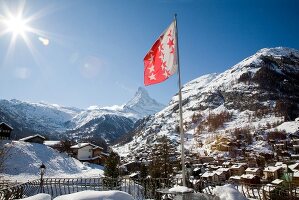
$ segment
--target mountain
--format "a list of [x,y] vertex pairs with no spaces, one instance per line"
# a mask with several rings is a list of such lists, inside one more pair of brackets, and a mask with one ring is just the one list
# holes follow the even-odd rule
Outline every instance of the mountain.
[[[285,121],[291,121],[299,116],[299,54],[298,50],[288,48],[278,47],[276,48],[268,48],[262,49],[255,54],[247,58],[221,74],[210,74],[202,76],[185,84],[182,89],[182,98],[185,135],[185,148],[190,152],[210,155],[227,156],[229,153],[219,150],[227,148],[227,144],[233,145],[236,144],[236,149],[241,148],[267,152],[272,151],[267,142],[261,139],[265,136],[267,131],[269,131]],[[180,143],[180,137],[178,132],[179,116],[178,94],[176,94],[165,108],[146,121],[143,127],[137,131],[129,143],[114,146],[114,149],[129,160],[133,160],[137,157],[142,158],[151,146],[156,140],[158,136],[167,135],[173,142]]]
[[74,139],[89,139],[109,142],[115,140],[122,135],[132,130],[136,121],[141,118],[155,113],[161,110],[164,106],[153,99],[149,96],[145,89],[139,88],[134,97],[126,104],[119,106],[103,107],[95,106],[91,106],[86,110],[61,106],[56,104],[40,103],[34,103],[16,100],[0,100],[0,121],[4,121],[14,127],[14,135],[19,138],[38,133],[53,139],[63,138]]
[[122,110],[126,113],[133,113],[135,117],[135,118],[140,119],[149,115],[151,115],[161,110],[166,106],[164,105],[159,103],[155,100],[150,97],[148,93],[144,88],[140,87],[139,86],[138,90],[134,96],[129,102],[125,104]]
[[97,140],[101,138],[108,142],[112,142],[120,137],[124,134],[129,132],[133,130],[134,124],[137,120],[162,110],[165,106],[159,103],[150,97],[146,90],[140,87],[139,87],[133,98],[124,105],[120,106],[104,107],[92,106],[86,110],[81,112],[73,118],[69,123],[71,124],[75,124],[75,128],[69,131],[67,131],[67,135],[74,138]]
[[0,120],[9,123],[14,129],[14,133],[18,136],[27,136],[32,134],[37,133],[45,134],[51,137],[55,137],[59,132],[64,132],[68,127],[65,125],[82,110],[81,109],[60,106],[55,104],[39,103],[32,103],[13,99],[11,100],[0,100]]

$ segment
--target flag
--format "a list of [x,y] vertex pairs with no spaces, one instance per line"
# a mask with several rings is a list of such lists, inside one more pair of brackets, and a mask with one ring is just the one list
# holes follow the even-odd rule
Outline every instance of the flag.
[[144,82],[145,86],[158,83],[165,81],[167,79],[177,71],[177,52],[176,45],[177,47],[175,21],[173,21],[169,27],[165,30],[155,42],[149,51],[144,58]]

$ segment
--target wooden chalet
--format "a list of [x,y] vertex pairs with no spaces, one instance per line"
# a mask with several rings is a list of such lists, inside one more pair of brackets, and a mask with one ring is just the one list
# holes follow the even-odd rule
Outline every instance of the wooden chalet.
[[258,168],[248,168],[245,170],[246,174],[250,174],[260,177],[262,177],[263,174],[262,169]]
[[230,167],[231,173],[233,176],[240,176],[245,173],[245,169],[247,168],[247,164],[245,163],[236,163]]
[[43,144],[46,139],[44,136],[37,134],[35,135],[30,136],[20,139],[19,141],[29,142],[32,143],[36,143]]
[[269,181],[274,181],[272,180],[279,179],[283,174],[283,167],[279,166],[267,166],[269,167],[265,167],[263,171],[263,176],[264,174],[263,178]]
[[11,133],[13,129],[13,128],[4,122],[1,122],[0,125],[0,139],[3,140],[10,140],[11,138]]
[[241,182],[245,184],[260,184],[260,177],[257,176],[252,174],[244,174],[240,176],[241,178]]

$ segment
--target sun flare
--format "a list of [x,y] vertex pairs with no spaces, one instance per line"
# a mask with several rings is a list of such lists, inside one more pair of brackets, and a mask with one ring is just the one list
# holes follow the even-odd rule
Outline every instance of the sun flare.
[[14,37],[15,36],[21,35],[24,38],[27,31],[29,31],[30,27],[27,24],[27,23],[26,19],[22,18],[22,16],[18,15],[20,16],[10,16],[8,19],[4,20],[4,24],[6,25],[6,31],[9,32],[13,33]]

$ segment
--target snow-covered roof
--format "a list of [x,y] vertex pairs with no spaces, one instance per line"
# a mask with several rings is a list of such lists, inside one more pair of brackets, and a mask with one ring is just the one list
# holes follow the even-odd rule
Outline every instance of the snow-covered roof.
[[6,126],[12,130],[14,129],[11,127],[11,126],[4,122],[2,122],[1,121],[0,126],[3,125],[5,125]]
[[192,171],[198,171],[202,169],[197,167]]
[[139,175],[139,172],[135,172],[131,174],[130,173],[129,177],[133,177]]
[[277,185],[281,184],[284,180],[278,179],[276,179],[270,183]]
[[299,165],[299,163],[294,163],[296,164],[289,165],[288,167],[293,170],[297,170],[296,169]]
[[254,179],[252,178],[256,177],[256,175],[250,174],[244,174],[240,176],[242,177],[240,178],[247,179]]
[[60,144],[60,141],[51,141],[48,140],[44,141],[44,144],[47,146],[52,146]]
[[223,173],[223,171],[227,172],[231,169],[229,168],[220,168],[215,171],[222,171]]
[[232,176],[228,179],[240,180],[242,178],[239,176]]
[[264,172],[274,172],[282,168],[281,166],[269,166],[264,168]]
[[247,172],[253,172],[254,173],[258,171],[260,169],[258,168],[248,168],[244,171]]
[[29,136],[18,140],[23,141],[25,141],[33,138],[38,137],[44,140],[46,139],[46,138],[38,134],[30,136]]
[[230,168],[237,169],[241,168],[241,167],[246,165],[246,163],[237,163],[233,164]]
[[109,156],[109,153],[107,153],[101,152],[101,154],[105,156]]
[[93,144],[89,143],[79,143],[77,144],[70,147],[70,148],[74,149],[78,149],[82,148],[86,146],[92,146],[93,149],[99,148],[103,149],[103,148]]
[[293,175],[293,177],[299,178],[299,171],[295,171]]
[[210,177],[215,175],[215,172],[205,172],[201,177],[205,178]]

